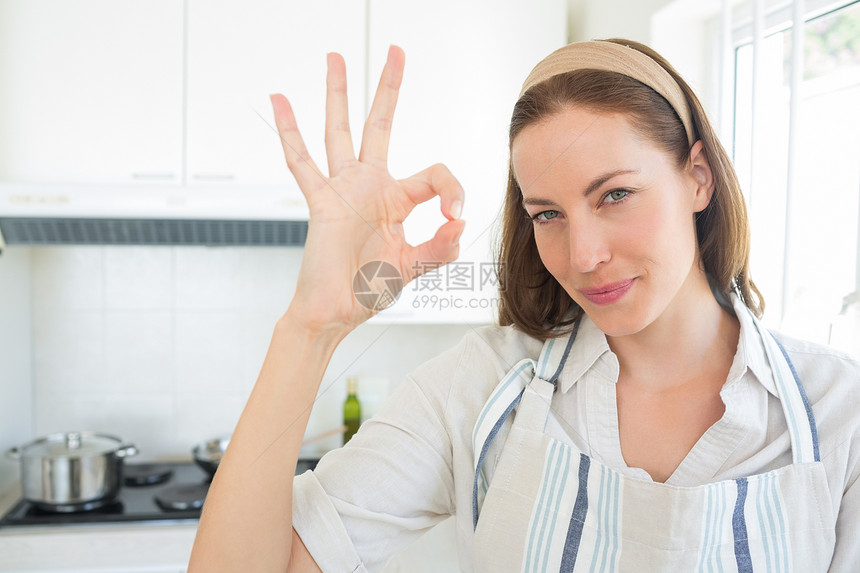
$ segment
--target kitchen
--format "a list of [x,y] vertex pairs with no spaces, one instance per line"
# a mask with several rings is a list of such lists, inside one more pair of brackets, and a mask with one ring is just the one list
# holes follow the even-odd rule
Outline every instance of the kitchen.
[[[264,98],[271,90],[291,93],[289,81],[301,82],[304,92],[295,96],[309,113],[308,134],[322,133],[323,53],[334,48],[346,54],[356,134],[388,44],[404,46],[408,61],[391,160],[405,176],[436,160],[448,164],[472,193],[467,201],[464,267],[480,279],[480,264],[489,262],[491,233],[506,162],[505,121],[520,81],[533,61],[568,40],[619,35],[650,42],[667,23],[669,2],[547,2],[539,10],[523,2],[435,3],[433,11],[415,13],[393,1],[329,2],[305,10],[286,34],[282,23],[298,3],[256,0],[245,4],[161,1],[142,9],[129,2],[0,2],[0,38],[22,43],[0,49],[0,74],[40,88],[37,93],[4,87],[0,100],[0,125],[0,182],[51,186],[35,200],[73,220],[101,215],[102,195],[93,194],[77,213],[63,202],[68,188],[116,186],[133,198],[142,189],[175,208],[172,221],[201,217],[181,210],[184,201],[214,221],[245,208],[233,191],[259,190],[259,205],[246,221],[271,207],[266,198],[289,196],[277,209],[296,210],[296,190],[283,163]],[[230,433],[254,381],[277,317],[287,306],[302,253],[300,244],[279,243],[247,246],[210,234],[210,245],[169,244],[1,245],[0,266],[0,451],[51,433],[91,429],[116,435],[139,450],[127,463],[191,463],[191,448],[200,441]],[[352,333],[336,351],[306,431],[309,437],[340,426],[348,376],[358,376],[361,399],[367,414],[417,365],[456,343],[469,329],[492,320],[488,307],[440,313],[431,282],[408,285],[395,308]],[[195,528],[192,520],[179,523],[0,528],[0,571],[184,571]],[[442,526],[389,565],[389,571],[439,571],[457,564],[450,547],[453,531]],[[16,460],[0,458],[0,515],[17,502],[20,469]],[[127,200],[110,206],[127,218],[153,218],[151,203]],[[431,208],[418,213],[413,239],[421,241],[439,220]],[[282,75],[283,86],[264,75],[285,65],[273,52],[289,54],[300,78]],[[54,44],[40,45],[41,35],[25,39],[21,22],[46,27]],[[491,301],[492,286],[481,282],[457,296]],[[135,40],[155,49],[151,56],[125,68],[122,57],[137,54]],[[462,105],[478,93],[499,93],[479,113]],[[340,445],[338,436],[308,444],[309,458]],[[207,96],[224,93],[242,100],[229,117],[221,112],[225,102]],[[283,36],[322,37],[312,49]],[[228,88],[236,78],[245,78],[255,93]],[[193,191],[205,190],[226,201],[218,207]],[[31,76],[32,58],[55,74]],[[68,49],[70,70],[49,60]],[[476,69],[475,60],[490,68],[490,53],[505,69]],[[460,93],[447,87],[442,77],[466,87]],[[157,83],[141,88],[138,73]],[[66,83],[92,77],[82,89]],[[321,140],[310,152],[321,161]],[[27,149],[45,149],[43,156],[27,155]],[[112,73],[93,71],[99,64]],[[147,165],[134,166],[140,155]]]
[[[17,203],[58,201],[57,217],[77,221],[113,210],[117,217],[170,220],[302,219],[293,213],[298,192],[283,162],[266,97],[273,91],[286,92],[314,126],[322,126],[323,58],[328,50],[344,52],[349,68],[355,134],[366,111],[366,78],[377,77],[388,43],[397,42],[409,52],[412,81],[403,91],[401,150],[411,150],[422,138],[436,161],[450,162],[478,145],[479,135],[451,138],[459,124],[495,131],[498,143],[478,157],[470,151],[473,186],[489,193],[493,182],[477,183],[482,171],[495,171],[497,188],[503,180],[505,115],[529,64],[566,40],[565,4],[556,0],[538,12],[519,2],[493,18],[499,29],[486,33],[486,46],[476,45],[467,30],[478,29],[491,4],[483,1],[465,11],[451,1],[420,17],[393,2],[255,3],[161,1],[143,6],[133,2],[4,2],[0,3],[3,83],[29,87],[3,91],[0,116],[7,135],[1,145],[3,183],[16,186]],[[206,476],[191,463],[191,448],[201,441],[230,433],[258,373],[275,321],[289,302],[303,250],[291,239],[251,247],[214,232],[208,244],[67,244],[50,246],[14,244],[7,226],[0,264],[3,299],[0,419],[3,452],[56,432],[88,430],[114,435],[138,449],[125,463],[183,463],[172,483],[203,481]],[[417,365],[456,343],[467,330],[491,319],[490,308],[466,310],[439,320],[438,308],[413,309],[418,296],[442,293],[408,286],[391,316],[363,326],[344,341],[333,358],[309,423],[308,438],[341,426],[347,376],[356,376],[365,417]],[[55,525],[0,528],[0,571],[180,571],[187,562],[196,522],[177,520],[175,511],[162,516],[168,524]],[[516,69],[481,88],[509,94],[479,112],[455,111],[444,123],[422,112],[432,97],[439,108],[455,107],[437,81],[441,65],[451,66],[452,55],[496,49],[524,18],[534,19],[533,46],[509,60]],[[472,259],[462,259],[461,269],[471,274],[486,262],[491,213],[477,195],[465,213],[474,221]],[[0,461],[0,487],[4,515],[19,497],[20,464],[5,454]],[[433,556],[453,532],[441,527],[413,550],[433,571]],[[404,174],[425,167],[426,152],[406,151],[398,161]],[[458,16],[457,35],[439,50],[435,29]],[[342,444],[338,435],[307,445],[311,457]],[[153,196],[171,206],[184,201],[195,205],[169,214],[154,213]],[[418,241],[437,215],[430,210],[412,231]],[[490,291],[458,290],[462,299],[490,300]],[[448,71],[454,81],[473,72],[467,65]],[[60,198],[71,186],[78,191],[65,205]],[[311,151],[321,157],[321,137]],[[47,130],[65,134],[46,139]]]

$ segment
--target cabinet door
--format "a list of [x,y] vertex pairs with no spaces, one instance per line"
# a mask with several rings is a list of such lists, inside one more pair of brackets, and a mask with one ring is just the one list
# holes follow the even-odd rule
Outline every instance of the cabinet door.
[[[561,0],[529,3],[515,0],[437,1],[431,6],[392,0],[371,0],[369,4],[369,79],[377,78],[385,61],[387,46],[393,43],[405,48],[406,70],[395,116],[390,151],[390,166],[395,176],[405,177],[439,161],[447,165],[462,184],[466,195],[463,216],[466,223],[458,262],[406,286],[398,302],[373,320],[379,322],[390,321],[427,322],[453,321],[490,322],[498,298],[492,271],[492,253],[507,177],[508,151],[507,132],[512,110],[524,78],[540,59],[566,43],[566,3]],[[406,224],[406,237],[413,245],[431,237],[444,220],[439,210],[439,200],[418,207]]]
[[0,0],[0,141],[0,180],[21,182],[126,183],[135,181],[178,182],[181,170],[182,126],[182,3],[176,0]]
[[303,201],[284,161],[268,97],[273,92],[283,93],[290,99],[308,148],[320,168],[325,169],[324,132],[326,52],[339,51],[346,58],[352,128],[356,138],[360,136],[364,114],[365,48],[366,29],[365,3],[352,0],[327,0],[308,2],[277,0],[188,0],[187,147],[186,177],[189,186],[247,185],[282,186]]

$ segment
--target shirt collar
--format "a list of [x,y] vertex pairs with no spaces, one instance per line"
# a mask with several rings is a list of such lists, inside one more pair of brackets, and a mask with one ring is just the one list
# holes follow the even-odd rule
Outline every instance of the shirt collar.
[[748,368],[760,383],[773,395],[778,397],[772,370],[766,352],[764,344],[756,324],[756,320],[737,294],[731,293],[731,304],[735,315],[738,319],[740,324],[740,333],[736,355],[729,373],[728,382],[731,383],[741,377]]
[[614,373],[610,371],[611,378],[617,381],[618,373],[618,360],[610,348],[604,334],[591,320],[587,315],[583,314],[580,323],[574,344],[571,348],[570,353],[559,377],[560,388],[562,392],[566,392],[591,369],[597,367],[598,363],[608,363],[610,370],[614,365]]
[[[560,391],[566,392],[587,373],[593,370],[602,374],[614,381],[618,381],[619,365],[617,358],[611,350],[604,334],[587,316],[583,314],[576,338],[564,367],[559,377]],[[723,301],[724,307],[733,311],[740,324],[740,332],[737,349],[727,379],[727,385],[740,379],[748,369],[769,393],[778,396],[764,345],[751,313],[736,294],[732,293],[729,301]]]

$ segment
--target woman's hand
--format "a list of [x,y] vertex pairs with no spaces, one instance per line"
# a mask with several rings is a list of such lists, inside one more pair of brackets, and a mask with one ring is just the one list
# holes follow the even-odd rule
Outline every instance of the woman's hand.
[[[388,171],[387,162],[390,133],[406,56],[400,48],[391,46],[363,133],[359,156],[355,157],[349,128],[345,63],[339,54],[328,54],[325,142],[329,176],[325,176],[309,156],[290,105],[284,96],[274,94],[271,98],[287,164],[307,201],[310,213],[309,228],[296,290],[288,311],[314,332],[332,331],[344,334],[380,310],[368,308],[366,300],[359,301],[354,294],[353,280],[361,266],[376,261],[388,263],[399,272],[404,284],[436,265],[453,261],[459,254],[459,238],[465,225],[459,218],[464,196],[462,188],[447,168],[439,163],[403,180],[395,180]],[[413,247],[405,241],[402,223],[415,206],[436,196],[440,196],[443,215],[448,219],[429,241]],[[382,291],[385,285],[372,283],[374,292]]]

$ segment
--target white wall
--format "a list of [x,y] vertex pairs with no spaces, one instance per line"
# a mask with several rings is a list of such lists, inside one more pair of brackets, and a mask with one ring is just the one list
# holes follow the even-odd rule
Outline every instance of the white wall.
[[717,126],[719,98],[722,80],[720,66],[710,60],[710,54],[714,51],[709,44],[719,40],[719,18],[720,2],[716,0],[673,0],[654,13],[651,19],[652,46],[670,61],[696,93],[713,123]]
[[648,44],[652,41],[651,24],[651,16],[673,0],[569,0],[569,28],[571,41],[602,39],[617,37],[624,38]]
[[30,439],[32,431],[31,378],[32,356],[30,265],[30,249],[12,248],[4,251],[0,257],[0,494],[20,476],[18,464],[4,455],[8,448],[21,444]]

